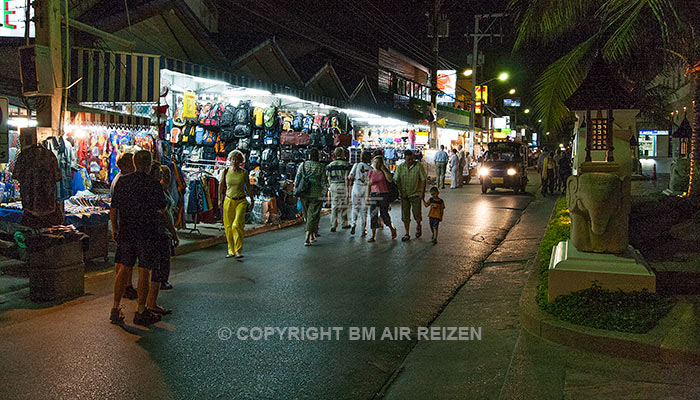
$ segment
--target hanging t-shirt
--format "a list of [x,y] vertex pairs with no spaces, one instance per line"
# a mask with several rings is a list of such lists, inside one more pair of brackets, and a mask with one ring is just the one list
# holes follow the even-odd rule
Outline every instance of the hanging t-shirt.
[[91,190],[92,186],[92,182],[91,181],[88,173],[85,167],[80,167],[79,169],[73,172],[72,187],[72,194],[74,195],[81,191],[87,190]]
[[20,183],[20,191],[23,210],[25,213],[29,213],[35,216],[45,216],[56,212],[55,184],[61,180],[61,175],[56,157],[50,150],[38,145],[34,145],[22,150],[19,155],[14,170],[13,175]]
[[115,177],[119,171],[116,162],[117,158],[120,153],[124,152],[125,148],[129,145],[131,141],[129,133],[125,131],[112,131],[109,136],[110,142],[110,161],[109,180],[112,181]]

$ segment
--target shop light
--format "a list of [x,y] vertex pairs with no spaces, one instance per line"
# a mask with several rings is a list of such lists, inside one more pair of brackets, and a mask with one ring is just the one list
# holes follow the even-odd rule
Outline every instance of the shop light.
[[303,100],[297,97],[289,95],[283,94],[275,94],[275,96],[282,99],[289,100],[293,102],[303,102]]
[[242,92],[243,95],[250,96],[268,96],[272,95],[272,93],[268,91],[259,89],[247,88],[245,88]]
[[342,111],[349,115],[353,116],[371,118],[381,118],[377,115],[376,115],[361,111],[357,110],[349,109],[343,109]]
[[194,76],[193,78],[195,82],[210,84],[219,85],[229,85],[229,83],[222,81],[199,77]]
[[37,126],[37,121],[35,120],[31,120],[27,118],[10,118],[7,122],[8,125],[17,128],[22,129],[20,128],[35,127]]
[[253,102],[251,105],[254,107],[266,108],[270,106],[269,104],[261,102]]

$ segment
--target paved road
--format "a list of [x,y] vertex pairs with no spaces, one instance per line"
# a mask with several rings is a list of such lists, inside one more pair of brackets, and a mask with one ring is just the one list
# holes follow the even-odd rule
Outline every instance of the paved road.
[[[447,205],[439,245],[432,245],[426,223],[424,238],[406,243],[390,240],[388,230],[381,232],[376,243],[370,244],[347,232],[329,233],[328,219],[322,219],[322,236],[313,248],[302,247],[303,231],[299,226],[246,239],[244,263],[222,258],[226,249],[222,246],[174,258],[175,275],[171,279],[177,288],[162,295],[162,304],[175,309],[175,314],[147,330],[130,325],[134,303],[127,305],[127,325],[123,330],[108,323],[107,317],[111,302],[108,292],[109,275],[88,287],[93,294],[64,306],[41,310],[16,310],[0,315],[0,399],[184,398],[301,398],[366,399],[395,392],[391,386],[403,384],[395,376],[417,346],[415,341],[348,341],[347,327],[427,327],[441,315],[460,288],[469,290],[468,282],[492,253],[516,266],[520,263],[523,246],[514,241],[510,247],[493,252],[535,197],[502,192],[482,196],[476,184],[462,189],[442,192]],[[319,341],[273,340],[261,341],[221,340],[216,336],[224,326],[233,329],[255,326],[344,327],[341,340]],[[551,202],[532,203],[541,209],[551,210]],[[397,206],[391,215],[400,226]],[[517,226],[525,233],[529,228],[522,223]],[[489,326],[483,326],[483,334],[488,336]],[[496,306],[493,312],[506,312]]]

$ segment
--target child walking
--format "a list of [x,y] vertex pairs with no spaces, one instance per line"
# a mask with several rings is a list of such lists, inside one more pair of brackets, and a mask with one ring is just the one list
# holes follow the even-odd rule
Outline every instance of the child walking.
[[433,244],[437,244],[438,234],[438,230],[439,224],[442,219],[445,207],[444,201],[439,197],[439,191],[437,187],[433,186],[430,190],[431,198],[424,202],[425,207],[429,207],[430,208],[428,216],[429,216],[429,220],[430,228],[432,232],[432,240]]

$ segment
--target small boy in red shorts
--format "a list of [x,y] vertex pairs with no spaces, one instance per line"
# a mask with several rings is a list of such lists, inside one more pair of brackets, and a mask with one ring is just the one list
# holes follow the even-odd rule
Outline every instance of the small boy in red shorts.
[[428,216],[429,220],[430,227],[432,234],[432,240],[433,244],[437,244],[438,234],[438,229],[440,221],[442,220],[445,207],[445,203],[439,196],[439,191],[437,187],[433,186],[430,190],[431,198],[424,202],[425,207],[430,208]]

